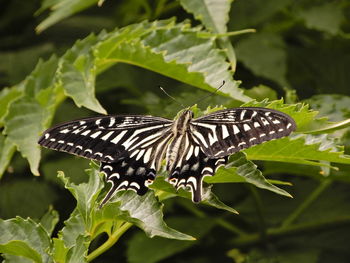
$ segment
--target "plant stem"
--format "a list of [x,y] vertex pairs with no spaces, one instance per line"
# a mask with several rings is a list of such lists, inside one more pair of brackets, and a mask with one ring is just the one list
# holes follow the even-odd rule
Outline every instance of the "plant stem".
[[118,240],[133,224],[126,222],[118,228],[112,235],[111,234],[105,243],[104,243],[99,247],[90,253],[86,258],[87,262],[89,262],[91,261],[103,253],[115,244]]
[[259,195],[255,187],[249,185],[250,190],[253,196],[255,203],[259,221],[260,238],[264,241],[267,237],[266,229],[266,225],[263,213],[263,205]]
[[231,232],[240,236],[242,236],[246,235],[246,232],[243,231],[239,229],[239,228],[232,224],[228,222],[224,219],[222,218],[218,218],[216,221],[218,225],[222,227]]
[[289,226],[290,225],[308,208],[319,196],[332,182],[331,180],[327,179],[322,181],[318,187],[313,191],[305,201],[301,203],[299,207],[292,212],[283,222],[281,227],[284,228]]

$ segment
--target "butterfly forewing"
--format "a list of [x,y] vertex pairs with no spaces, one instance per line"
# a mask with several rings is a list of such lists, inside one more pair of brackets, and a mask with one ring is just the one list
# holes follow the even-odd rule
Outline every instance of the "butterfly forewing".
[[278,111],[270,109],[253,107],[247,108],[238,108],[219,111],[196,119],[191,122],[190,128],[196,142],[200,144],[203,151],[206,155],[212,158],[223,157],[241,150],[270,140],[288,136],[296,127],[294,120],[288,115]]
[[119,158],[124,158],[130,156],[134,151],[143,146],[152,144],[164,136],[171,125],[172,121],[161,118],[146,116],[105,116],[98,118],[90,118],[64,123],[47,130],[39,140],[39,144],[45,147],[78,155],[86,158],[109,163],[118,161]]

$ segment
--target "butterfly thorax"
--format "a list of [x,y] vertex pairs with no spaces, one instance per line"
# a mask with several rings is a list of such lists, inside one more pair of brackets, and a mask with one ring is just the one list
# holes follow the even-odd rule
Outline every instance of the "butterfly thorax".
[[184,110],[174,122],[171,128],[171,131],[173,136],[171,141],[168,145],[166,153],[166,168],[168,172],[172,172],[176,167],[176,166],[181,165],[180,161],[181,161],[184,153],[184,149],[188,148],[189,141],[188,134],[189,128],[189,124],[193,117],[193,112],[189,110]]

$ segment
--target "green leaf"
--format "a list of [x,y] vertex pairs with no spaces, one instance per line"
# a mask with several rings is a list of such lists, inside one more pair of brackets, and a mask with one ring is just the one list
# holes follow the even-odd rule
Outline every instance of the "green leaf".
[[[268,19],[277,13],[285,10],[292,1],[290,0],[272,0],[268,1],[252,0],[247,1],[234,1],[232,5],[230,16],[229,27],[230,30],[239,30],[243,28],[250,27],[261,27],[264,23],[264,21],[268,21]],[[280,19],[273,24],[279,25]]]
[[328,138],[326,134],[320,135],[312,135],[298,134],[261,144],[248,149],[244,150],[247,155],[248,159],[255,160],[263,160],[283,162],[316,165],[324,165],[321,163],[315,161],[326,161],[338,163],[350,164],[350,156],[344,155],[343,148],[335,145],[333,139]]
[[87,255],[88,251],[88,247],[92,240],[90,235],[88,234],[89,230],[88,227],[84,221],[83,216],[80,214],[78,209],[75,209],[70,216],[69,219],[64,222],[65,226],[63,228],[58,234],[58,238],[53,239],[53,245],[54,243],[53,251],[53,255],[54,259],[58,262],[87,262],[83,261]]
[[[16,87],[8,88],[4,88],[4,89],[0,91],[0,106],[1,104],[0,111],[0,127],[4,125],[4,118],[8,112],[8,109],[12,102],[13,102],[21,96],[23,95],[23,90],[21,90],[21,86],[14,86]],[[1,150],[1,146],[0,148]]]
[[[342,120],[344,121],[334,122],[326,122],[327,117],[322,119],[318,119],[314,121],[314,125],[310,125],[309,130],[307,133],[314,134],[330,133],[341,130],[345,128],[350,127],[350,119]],[[337,137],[342,137],[341,135]],[[342,131],[345,132],[345,130]]]
[[72,212],[72,213],[69,218],[65,222],[64,221],[65,225],[59,233],[59,237],[64,243],[64,247],[68,248],[69,249],[75,246],[77,241],[78,237],[85,233],[86,227],[84,220],[82,216],[77,209]]
[[240,61],[255,74],[275,81],[282,86],[289,86],[286,79],[287,65],[287,54],[285,48],[285,43],[279,35],[270,33],[256,33],[258,34],[250,35],[237,43],[236,50],[238,60]]
[[53,209],[51,206],[49,209],[40,220],[40,222],[41,226],[45,229],[48,235],[51,236],[55,227],[59,220],[59,215],[57,211],[53,210]]
[[65,188],[70,191],[77,201],[77,208],[85,223],[88,224],[91,212],[93,208],[96,204],[95,203],[99,193],[103,186],[103,184],[99,177],[99,172],[95,169],[89,169],[88,171],[89,179],[89,183],[83,183],[76,185],[70,182],[69,179],[65,177],[63,172],[61,171],[58,172],[58,177],[65,183]]
[[[39,58],[48,57],[57,51],[55,49],[55,45],[53,41],[35,41],[28,45],[18,45],[16,49],[3,49],[0,52],[0,68],[2,83],[12,84],[20,83],[33,69],[38,62]],[[23,38],[14,41],[24,41],[25,37],[26,36],[22,35]],[[20,63],[18,62],[25,62],[26,63]],[[15,35],[13,39],[16,39]],[[13,88],[11,86],[11,91]]]
[[35,99],[26,96],[18,100],[11,104],[9,111],[5,119],[5,133],[9,142],[17,147],[17,148],[21,153],[23,157],[27,158],[30,164],[31,172],[36,175],[39,175],[38,167],[40,159],[40,149],[37,143],[38,136],[43,129],[43,124],[50,116],[46,109],[41,106]]
[[37,12],[37,14],[41,13],[47,9],[51,10],[49,17],[45,19],[37,26],[36,31],[40,33],[45,30],[49,27],[66,18],[70,16],[91,6],[100,2],[103,3],[99,0],[44,0],[41,7]]
[[344,20],[345,22],[345,17],[344,17],[342,4],[339,2],[329,2],[318,6],[314,6],[308,10],[304,10],[300,12],[300,17],[304,20],[307,27],[309,28],[318,30],[326,32],[332,35],[335,35],[339,33],[341,29],[341,25]]
[[0,134],[0,180],[2,176],[10,162],[13,155],[15,153],[16,147],[12,142],[7,139],[4,135]]
[[92,34],[83,40],[79,41],[69,50],[66,53],[61,59],[60,72],[59,76],[63,87],[67,96],[70,96],[78,107],[82,106],[99,113],[106,114],[105,110],[98,101],[95,96],[95,83],[96,69],[94,66],[94,59],[92,55],[92,48],[100,39]]
[[71,248],[68,250],[66,260],[63,262],[71,263],[80,262],[85,263],[83,262],[87,262],[86,258],[88,251],[88,246],[89,242],[88,237],[86,237],[83,235],[79,235],[75,243],[76,245]]
[[230,168],[220,168],[217,172],[214,177],[206,177],[205,181],[209,183],[228,183],[246,182],[254,185],[257,187],[271,191],[284,196],[291,197],[289,193],[284,190],[277,187],[272,184],[265,179],[261,172],[253,162],[247,160],[245,152],[238,152],[230,157],[229,163],[226,167],[233,166]]
[[51,246],[49,237],[43,227],[36,223],[30,219],[25,219],[18,217],[7,220],[0,219],[0,253],[11,254],[11,255],[22,256],[30,259],[36,262],[48,262],[50,256],[46,253]]
[[191,28],[187,22],[183,23],[175,24],[173,20],[159,21],[152,23],[145,22],[125,27],[109,34],[105,36],[104,40],[99,43],[94,50],[98,71],[104,70],[117,62],[121,62],[139,66],[159,73],[205,90],[213,91],[222,84],[225,79],[226,83],[220,91],[228,95],[237,100],[244,101],[248,101],[250,98],[242,94],[242,90],[238,89],[238,82],[234,81],[224,54],[220,50],[216,48],[215,39],[201,38],[197,35],[202,32],[199,27]]
[[[310,133],[316,134],[321,133],[328,133],[345,128],[350,126],[350,111],[348,106],[350,102],[350,97],[342,95],[333,94],[333,95],[322,94],[320,95],[316,95],[305,101],[310,104],[310,107],[318,111],[320,116],[324,116],[324,119],[318,119],[314,121],[314,125],[310,127],[311,129]],[[343,131],[336,134],[337,137],[341,137],[345,131],[344,129]],[[325,119],[332,121],[330,122],[324,122]]]
[[52,256],[55,261],[53,262],[65,262],[67,257],[68,249],[69,248],[65,247],[63,239],[53,238],[53,249]]
[[318,111],[320,116],[324,117],[328,117],[330,121],[337,122],[341,121],[345,119],[350,118],[350,111],[349,107],[350,101],[350,97],[348,96],[337,94],[321,94],[313,96],[305,101],[309,104],[311,108]]
[[93,233],[98,225],[104,232],[105,228],[101,227],[105,222],[110,227],[110,221],[121,220],[131,223],[139,227],[151,237],[158,235],[169,238],[188,240],[193,238],[168,227],[163,220],[162,204],[158,202],[151,190],[145,196],[140,196],[131,191],[121,192],[114,197],[111,202],[106,205],[102,208],[98,210],[96,199],[102,188],[103,184],[98,171],[96,165],[91,166],[95,168],[89,170],[89,182],[77,185],[71,184],[61,171],[59,175],[64,182],[66,188],[70,190],[77,200],[77,210],[75,210],[74,215],[67,223],[63,234],[68,237],[70,233],[77,233],[74,238],[69,241],[66,246],[73,244],[76,236],[84,230],[77,228],[82,217],[87,232]]
[[[229,19],[228,15],[230,8],[232,0],[194,0],[181,0],[180,2],[186,11],[193,14],[195,18],[201,21],[209,31],[211,31],[216,35],[225,34],[227,31],[226,25]],[[228,37],[222,37],[217,40],[220,46],[226,53],[229,60],[231,64],[231,69],[234,73],[236,68],[236,56],[234,50]]]
[[[165,259],[186,249],[197,244],[197,242],[182,241],[169,239],[165,239],[158,237],[150,239],[145,235],[141,233],[136,233],[131,239],[128,243],[128,251],[127,249],[128,261],[131,263],[149,263],[158,262]],[[183,231],[188,232],[195,236],[199,239],[206,235],[212,228],[215,224],[215,220],[211,218],[187,218],[182,217],[180,218],[170,218],[168,223],[170,223]]]
[[58,237],[53,239],[53,251],[52,255],[56,262],[69,262],[73,263],[78,262],[86,262],[86,258],[88,251],[88,247],[91,242],[91,238],[87,235],[83,219],[81,215],[77,214],[77,209],[71,215],[69,219],[65,221],[65,227],[59,232]]
[[253,98],[258,101],[261,101],[265,99],[268,99],[272,101],[275,100],[277,100],[277,92],[271,88],[267,86],[263,85],[259,85],[245,91],[245,94],[252,98]]
[[230,9],[230,6],[233,0],[217,0],[213,1],[209,0],[180,0],[181,4],[188,13],[193,13],[195,18],[201,21],[205,26],[208,29],[215,33],[224,33],[227,31],[226,26],[229,19],[228,13]]
[[155,197],[152,191],[148,191],[144,196],[138,196],[135,192],[131,191],[119,192],[112,201],[117,203],[109,204],[114,206],[112,211],[120,211],[118,217],[123,220],[134,224],[140,228],[150,237],[159,236],[167,238],[183,240],[193,240],[193,237],[190,236],[177,231],[167,226],[163,219],[163,204],[158,201]]
[[41,257],[39,253],[30,247],[28,245],[26,242],[16,240],[12,240],[5,244],[0,244],[0,252],[5,254],[14,255],[16,260],[17,260],[16,256],[19,256],[27,258],[32,260],[35,262],[43,262]]
[[40,149],[37,143],[38,138],[45,126],[49,124],[53,116],[53,112],[62,99],[62,94],[59,88],[54,85],[54,75],[57,69],[57,59],[54,57],[43,63],[39,62],[33,72],[21,84],[24,91],[25,95],[11,103],[8,109],[8,112],[4,120],[4,132],[7,136],[8,140],[17,147],[17,150],[21,152],[22,156],[28,159],[32,174],[39,175],[38,168],[40,157]]
[[[156,190],[156,193],[161,202],[162,201],[172,197],[179,196],[183,197],[187,199],[191,200],[191,192],[181,189],[177,190],[168,182],[167,182],[163,176],[157,176],[156,179],[150,187],[152,189]],[[212,192],[211,187],[204,187],[202,195],[203,199],[201,203],[210,206],[227,211],[231,213],[238,214],[236,210],[220,201],[216,195]]]
[[1,255],[4,259],[5,260],[1,263],[33,263],[33,260],[20,256],[18,256],[7,254],[3,254]]

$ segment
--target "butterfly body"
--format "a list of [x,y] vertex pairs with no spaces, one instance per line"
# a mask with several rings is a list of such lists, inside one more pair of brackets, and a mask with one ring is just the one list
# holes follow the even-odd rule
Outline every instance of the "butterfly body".
[[169,175],[168,181],[177,188],[191,188],[193,202],[199,202],[202,198],[202,181],[205,176],[213,176],[219,167],[226,164],[229,155],[257,144],[289,135],[296,127],[294,120],[289,116],[279,111],[263,108],[246,107],[223,110],[212,113],[193,120],[193,112],[186,108],[174,121],[158,117],[135,115],[119,115],[82,119],[61,124],[47,130],[39,140],[39,144],[45,147],[74,154],[101,162],[100,171],[106,175],[106,181],[112,183],[112,187],[102,202],[102,204],[106,203],[117,191],[131,189],[142,195],[148,190],[148,186],[152,183],[161,167],[162,160],[166,159],[166,170]]
[[188,143],[187,133],[189,132],[189,124],[193,117],[193,112],[189,110],[184,110],[180,115],[178,119],[175,120],[171,128],[172,138],[167,148],[166,159],[166,169],[169,173],[173,171],[175,167],[176,163],[177,163],[181,160],[183,153],[184,153]]

